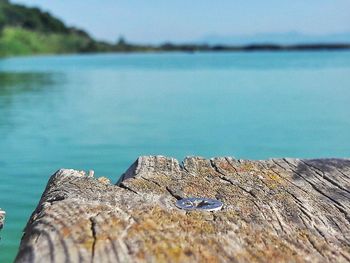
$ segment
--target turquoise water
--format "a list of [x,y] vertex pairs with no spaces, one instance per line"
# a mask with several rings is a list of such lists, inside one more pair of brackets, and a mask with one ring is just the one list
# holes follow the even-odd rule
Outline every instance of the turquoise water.
[[50,175],[60,168],[94,169],[97,176],[106,176],[116,181],[121,173],[126,170],[139,155],[168,155],[182,159],[186,155],[217,156],[234,156],[238,158],[261,159],[275,157],[350,157],[350,52],[292,52],[288,53],[244,53],[158,54],[62,56],[0,59],[0,207],[7,211],[7,219],[0,243],[0,263],[13,260],[26,222],[37,203]]

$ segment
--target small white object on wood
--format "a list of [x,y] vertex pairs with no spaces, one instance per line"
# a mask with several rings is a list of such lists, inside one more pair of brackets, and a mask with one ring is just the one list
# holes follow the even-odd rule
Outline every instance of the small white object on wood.
[[6,215],[5,211],[1,210],[1,207],[0,210],[0,230],[3,228],[5,219],[5,215]]

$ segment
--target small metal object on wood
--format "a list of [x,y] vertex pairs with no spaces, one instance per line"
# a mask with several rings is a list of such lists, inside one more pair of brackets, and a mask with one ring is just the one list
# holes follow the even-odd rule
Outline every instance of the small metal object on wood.
[[190,198],[187,198],[181,199],[176,202],[176,206],[181,209],[192,211],[193,210],[212,211],[217,211],[221,209],[223,205],[220,201],[213,199],[207,198],[203,198],[194,197]]
[[[320,160],[276,159],[264,161],[252,161],[223,158],[206,159],[197,157],[186,158],[181,166],[176,159],[157,156],[139,158],[122,177],[118,185],[112,185],[105,179],[97,179],[78,171],[61,169],[51,177],[39,203],[27,224],[17,257],[15,262],[235,262],[350,262],[350,159],[324,159]],[[206,198],[216,200],[224,204],[220,210],[213,212],[198,209],[190,210],[179,209],[175,204],[180,200],[193,197]],[[196,207],[205,206],[207,203],[196,202]]]
[[5,219],[5,215],[6,215],[5,211],[1,210],[1,207],[0,210],[0,230],[3,228]]

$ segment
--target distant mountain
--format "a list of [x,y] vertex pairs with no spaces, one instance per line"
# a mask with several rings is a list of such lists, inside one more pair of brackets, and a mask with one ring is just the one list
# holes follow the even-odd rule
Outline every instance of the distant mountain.
[[237,35],[229,36],[215,35],[215,34],[206,36],[196,41],[198,43],[206,43],[212,45],[237,45],[260,44],[272,44],[270,43],[281,45],[310,44],[321,43],[325,44],[344,43],[350,43],[350,32],[340,33],[336,34],[320,35],[311,35],[303,34],[296,32],[288,32],[286,33],[264,33],[249,35]]

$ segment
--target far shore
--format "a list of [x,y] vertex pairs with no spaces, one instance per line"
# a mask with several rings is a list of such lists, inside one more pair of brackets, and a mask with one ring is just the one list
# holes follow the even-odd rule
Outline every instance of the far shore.
[[253,44],[237,46],[227,45],[218,45],[196,44],[179,44],[165,43],[167,44],[155,45],[123,44],[123,48],[119,48],[116,44],[113,49],[98,51],[94,50],[82,52],[37,53],[19,54],[13,54],[4,56],[0,56],[0,58],[39,56],[61,55],[82,54],[120,54],[153,53],[174,53],[172,52],[187,53],[226,52],[293,52],[306,51],[310,52],[315,51],[350,51],[350,44],[345,44],[341,43],[337,44],[325,44],[321,43],[313,44],[300,44],[290,45],[268,44]]

